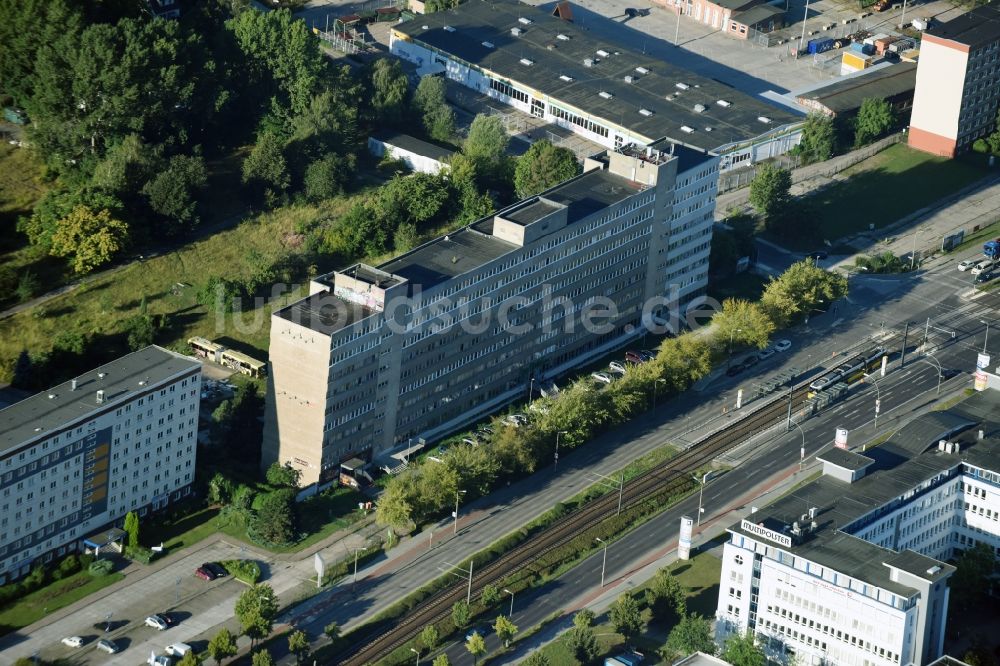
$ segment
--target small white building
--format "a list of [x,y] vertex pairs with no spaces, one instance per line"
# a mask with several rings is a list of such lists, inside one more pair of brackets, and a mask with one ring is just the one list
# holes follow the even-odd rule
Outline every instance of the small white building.
[[368,142],[369,151],[375,156],[381,158],[388,152],[392,158],[401,160],[413,171],[422,173],[437,174],[445,167],[454,151],[422,140],[406,134],[395,132],[380,132],[369,137]]

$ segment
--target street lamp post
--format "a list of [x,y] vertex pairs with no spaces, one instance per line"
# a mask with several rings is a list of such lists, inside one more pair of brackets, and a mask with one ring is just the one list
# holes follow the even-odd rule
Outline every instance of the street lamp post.
[[727,369],[731,366],[732,348],[733,346],[734,336],[736,332],[742,332],[742,329],[737,328],[732,331],[731,332],[728,351],[727,365]]
[[419,666],[420,652],[417,650],[413,648],[409,648],[412,653],[416,654],[416,666]]
[[876,401],[875,408],[874,429],[877,434],[877,422],[880,410],[880,389],[877,381],[872,374],[868,373],[864,373],[864,377],[871,380],[876,389]]
[[658,378],[654,383],[653,400],[653,404],[652,406],[655,411],[657,397],[657,393],[658,385],[662,383],[666,383],[666,379],[662,378]]
[[930,364],[938,370],[938,379],[936,392],[936,396],[940,396],[940,389],[943,376],[943,368],[942,366],[936,357],[929,353],[925,352],[926,358],[917,359],[918,361]]
[[454,517],[454,533],[457,534],[458,516],[459,503],[459,499],[461,495],[466,494],[467,491],[463,490],[456,490],[456,499]]
[[608,543],[600,538],[596,538],[596,541],[602,544],[604,549],[602,564],[601,579],[601,588],[603,588],[605,584],[606,563]]
[[707,472],[702,474],[700,481],[699,494],[699,499],[698,514],[696,526],[700,527],[700,523],[703,511],[704,512],[702,500],[703,500],[703,492],[707,477]]
[[800,448],[800,453],[799,470],[801,471],[804,463],[805,453],[806,440],[804,431],[800,424],[796,423],[792,423],[799,431],[801,435],[802,439],[802,444]]
[[800,57],[805,35],[807,18],[808,16],[809,0],[806,0],[804,12],[802,31],[799,44],[797,51],[797,57]]
[[983,353],[987,353],[987,346],[990,322],[983,320],[979,321],[986,326],[985,334],[984,338]]
[[559,446],[560,436],[568,433],[568,431],[562,430],[556,432],[556,436],[554,456],[554,471],[556,471],[558,466],[559,456]]
[[510,595],[511,600],[510,603],[510,608],[509,619],[512,619],[513,614],[514,600],[514,593],[508,589],[504,588],[502,591]]

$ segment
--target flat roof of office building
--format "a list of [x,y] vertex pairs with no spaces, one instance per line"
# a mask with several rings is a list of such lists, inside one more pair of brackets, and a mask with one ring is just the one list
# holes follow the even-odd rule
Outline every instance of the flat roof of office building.
[[976,8],[949,21],[935,24],[928,29],[925,34],[942,39],[954,41],[971,47],[1000,40],[1000,6],[994,5],[985,5]]
[[376,311],[363,305],[338,297],[332,292],[320,291],[275,312],[274,315],[325,335],[329,335],[376,313]]
[[[48,436],[71,424],[76,423],[95,413],[108,409],[109,404],[130,394],[145,392],[149,384],[156,384],[185,372],[202,367],[199,361],[156,346],[149,346],[77,376],[75,391],[71,380],[22,400],[0,411],[0,454],[16,449],[24,443]],[[97,390],[104,390],[104,403],[97,403]]]
[[663,137],[707,151],[732,143],[748,141],[784,126],[802,121],[802,117],[717,81],[585,31],[577,25],[549,15],[546,11],[510,0],[469,0],[456,8],[419,17],[393,26],[394,30],[414,40],[487,71],[496,79],[513,81],[539,91],[577,111],[629,129],[651,141]]
[[917,63],[901,62],[877,69],[870,73],[866,70],[848,78],[835,80],[831,83],[800,93],[797,98],[814,101],[836,114],[858,110],[865,99],[874,98],[888,99],[915,90]]
[[[906,428],[900,430],[885,444],[867,450],[863,456],[874,460],[864,477],[850,483],[825,475],[791,492],[753,514],[751,521],[793,539],[792,553],[855,578],[903,595],[912,594],[912,589],[890,579],[887,563],[924,578],[945,574],[939,571],[928,575],[927,570],[942,563],[907,551],[895,552],[856,537],[844,530],[870,513],[888,505],[916,486],[966,461],[1000,472],[1000,441],[993,436],[978,440],[978,430],[969,428],[978,421],[970,416],[975,413],[987,413],[1000,402],[1000,393],[988,391],[966,399],[966,403],[946,412],[930,412],[919,417]],[[949,440],[960,442],[961,450],[956,454],[937,450],[937,446],[942,424],[950,430]],[[789,533],[793,523],[808,528],[811,521],[802,517],[814,507],[816,528],[797,540]],[[745,531],[738,522],[729,530],[767,543],[767,538]],[[919,443],[901,441],[923,437]]]

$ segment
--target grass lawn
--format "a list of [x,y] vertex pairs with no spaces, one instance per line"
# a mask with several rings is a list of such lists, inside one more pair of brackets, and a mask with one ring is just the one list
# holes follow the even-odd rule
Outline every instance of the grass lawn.
[[832,241],[852,233],[867,230],[870,223],[879,228],[892,224],[907,215],[936,201],[985,176],[984,170],[962,161],[945,159],[914,150],[903,144],[896,144],[839,174],[845,179],[800,199],[815,214],[824,239]]
[[992,240],[1000,235],[1000,220],[995,222],[984,227],[978,231],[965,236],[963,242],[949,251],[949,253],[960,252],[974,247],[978,250],[982,250],[982,245],[988,240]]
[[124,578],[121,573],[112,573],[106,576],[93,577],[85,570],[55,582],[24,597],[16,602],[0,609],[0,635],[31,624],[39,620],[47,613],[67,606],[95,592]]

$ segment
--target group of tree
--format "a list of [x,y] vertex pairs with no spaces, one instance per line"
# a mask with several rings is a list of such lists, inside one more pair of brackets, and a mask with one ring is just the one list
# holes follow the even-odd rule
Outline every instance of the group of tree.
[[722,224],[716,226],[712,234],[709,262],[709,275],[714,278],[725,278],[736,272],[739,259],[745,257],[753,260],[756,255],[754,234],[756,223],[752,216],[743,214],[727,217]]
[[555,398],[547,401],[544,410],[536,413],[529,427],[515,428],[498,417],[492,423],[494,434],[489,447],[457,442],[436,460],[415,464],[389,481],[377,504],[376,519],[380,524],[402,531],[412,529],[416,524],[453,507],[457,493],[466,491],[466,499],[485,494],[500,481],[532,472],[552,459],[558,432],[560,450],[566,451],[588,440],[597,433],[622,422],[652,405],[655,391],[659,399],[681,392],[710,371],[712,348],[707,338],[693,333],[663,340],[655,360],[635,367],[603,391],[591,391],[589,377],[570,385]]
[[885,135],[896,126],[897,120],[894,110],[889,102],[881,98],[868,98],[863,100],[856,115],[845,120],[819,112],[810,112],[803,124],[800,142],[792,152],[803,157],[805,163],[820,162],[832,158],[842,147],[851,148],[860,148]]
[[293,542],[298,533],[298,506],[295,502],[300,472],[285,464],[274,463],[266,472],[266,479],[272,490],[259,496],[253,488],[244,484],[236,484],[224,474],[218,472],[208,481],[206,496],[210,503],[223,507],[220,517],[222,521],[236,521],[247,529],[248,535],[254,540],[267,545],[281,545]]
[[258,584],[242,592],[235,603],[234,614],[240,624],[241,633],[251,639],[251,648],[255,647],[257,642],[269,636],[273,628],[273,623],[278,611],[277,601],[273,588],[266,584]]
[[1000,563],[994,550],[987,544],[981,542],[961,553],[956,562],[956,570],[950,581],[952,603],[957,611],[968,614],[987,603],[988,595],[994,576],[1000,568]]
[[973,151],[980,153],[991,153],[1000,157],[1000,110],[998,110],[994,129],[991,133],[984,137],[976,140],[973,144]]
[[891,105],[887,100],[880,98],[866,98],[862,103],[854,120],[854,144],[856,148],[866,145],[880,138],[890,131],[896,125],[896,117]]
[[260,460],[260,443],[262,436],[262,421],[264,402],[260,384],[252,381],[245,381],[237,385],[231,398],[226,398],[216,407],[211,416],[211,432],[215,450],[223,458],[240,464],[249,469],[256,470]]

